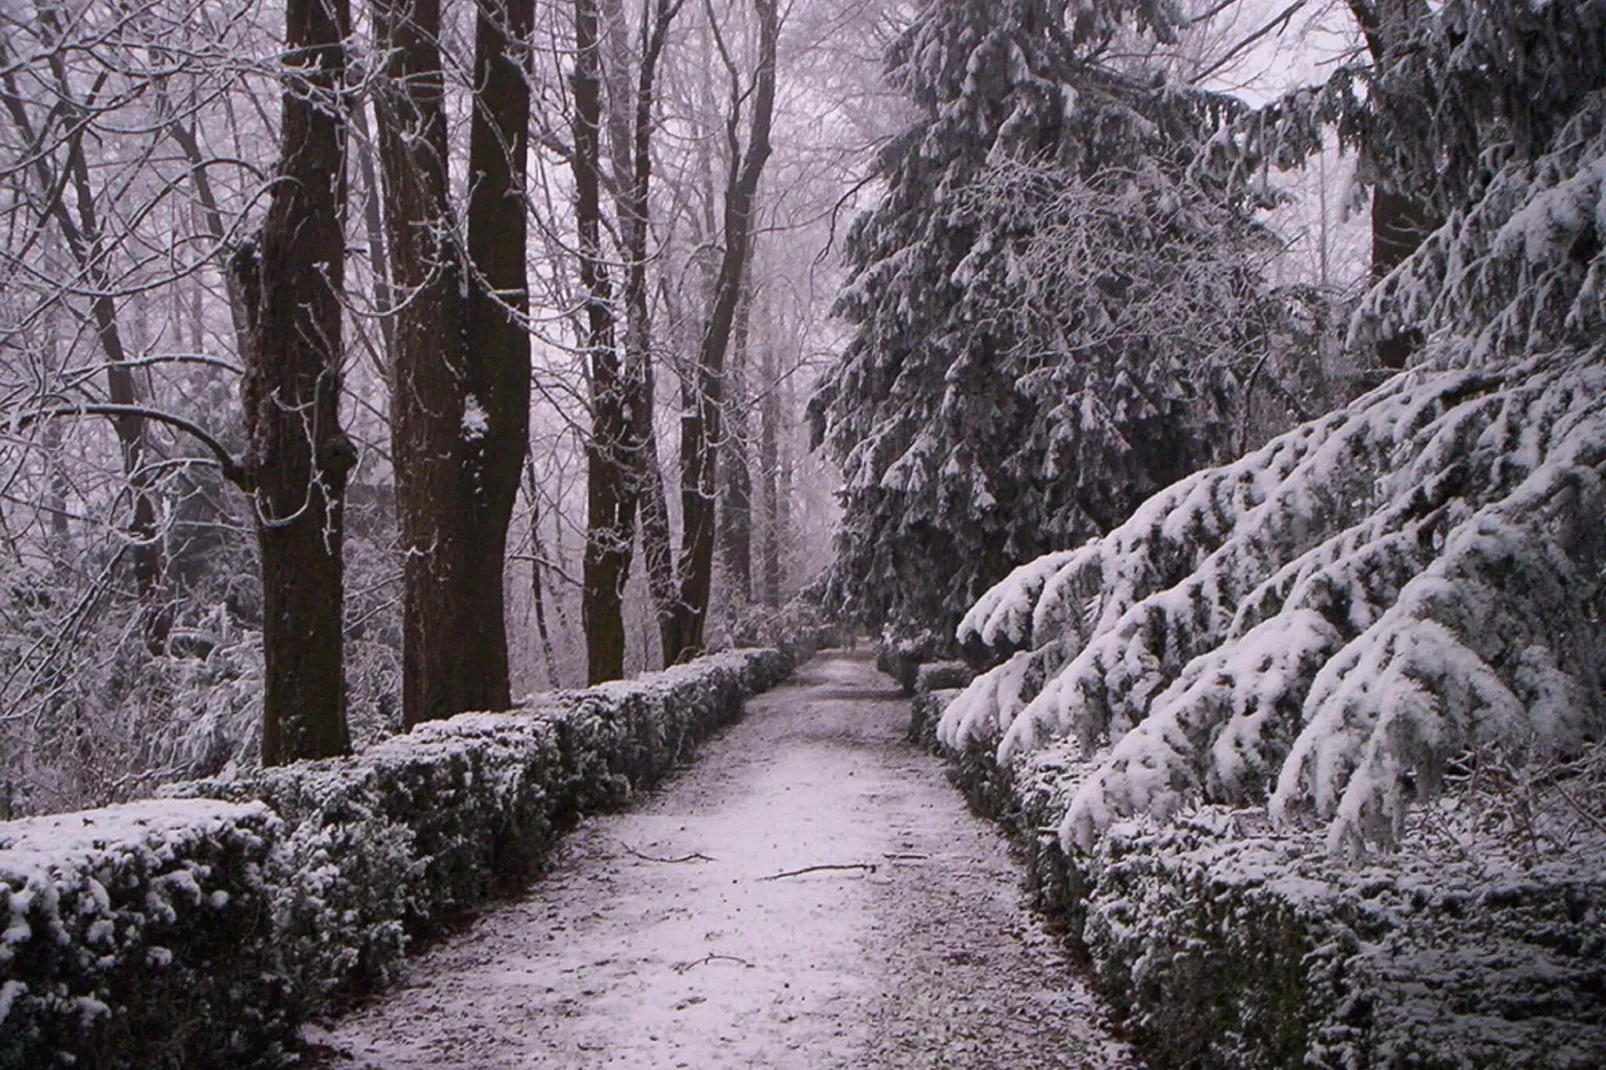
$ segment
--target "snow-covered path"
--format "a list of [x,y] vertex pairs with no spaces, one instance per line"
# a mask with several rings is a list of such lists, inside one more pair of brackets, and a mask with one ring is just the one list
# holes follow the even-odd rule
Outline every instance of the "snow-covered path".
[[890,1067],[1103,1068],[1133,1066],[1129,1053],[1100,1029],[1095,1009],[1037,923],[1019,906],[1019,875],[998,832],[968,813],[933,759],[902,741],[908,704],[862,655],[831,653],[806,664],[790,684],[750,702],[746,719],[706,745],[697,763],[627,813],[588,820],[565,839],[549,875],[518,900],[497,904],[463,932],[407,962],[398,988],[312,1038],[329,1047],[327,1066],[384,1070],[527,1067],[764,1068]]

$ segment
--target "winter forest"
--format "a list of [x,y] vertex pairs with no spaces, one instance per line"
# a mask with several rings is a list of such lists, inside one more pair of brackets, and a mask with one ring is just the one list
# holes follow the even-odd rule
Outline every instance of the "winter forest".
[[[187,795],[316,810],[383,883],[387,848],[317,795],[278,767],[364,753],[464,713],[529,709],[734,648],[797,650],[861,637],[914,695],[915,735],[948,757],[970,801],[1022,837],[1037,904],[1068,918],[1104,997],[1153,1065],[1606,1066],[1606,346],[1606,1],[1544,0],[0,0],[0,822],[122,804],[189,782],[224,786]],[[1267,929],[1227,953],[1304,939],[1299,1037],[1250,1011],[1201,1014],[1193,1041],[1162,1020],[1192,989],[1158,964],[1205,940],[1188,910],[1217,896]],[[1496,990],[1515,1010],[1452,1034],[1408,999],[1404,947],[1433,959],[1449,1001]],[[373,928],[355,957],[317,976],[375,979],[401,939]],[[1501,880],[1524,888],[1507,920],[1457,929]],[[1311,902],[1331,899],[1362,950],[1343,952]],[[274,916],[335,909],[341,892],[322,886]],[[1583,1023],[1540,1057],[1533,1037],[1552,1019]],[[1566,959],[1535,982],[1526,947]]]

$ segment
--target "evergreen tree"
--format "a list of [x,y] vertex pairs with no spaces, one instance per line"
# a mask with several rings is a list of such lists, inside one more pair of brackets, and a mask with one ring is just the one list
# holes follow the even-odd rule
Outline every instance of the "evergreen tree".
[[951,746],[994,745],[999,760],[1081,763],[1078,782],[1065,785],[1064,843],[1089,850],[1112,821],[1138,813],[1165,819],[1194,802],[1265,806],[1285,822],[1326,822],[1332,847],[1345,853],[1390,840],[1404,827],[1409,804],[1489,758],[1541,780],[1606,737],[1606,632],[1601,627],[1606,551],[1600,518],[1606,507],[1606,258],[1599,235],[1606,216],[1606,2],[1537,5],[1461,0],[1422,24],[1386,86],[1361,102],[1344,75],[1319,93],[1286,101],[1237,129],[1239,160],[1287,146],[1292,116],[1360,123],[1373,167],[1395,167],[1392,183],[1429,191],[1445,222],[1366,296],[1350,332],[1357,342],[1414,330],[1427,340],[1416,370],[1226,466],[1198,473],[1154,496],[1109,536],[1026,565],[975,604],[960,633],[1007,658],[946,709],[939,735]]
[[1166,85],[1162,71],[1137,69],[1117,58],[1138,34],[1170,39],[1177,23],[1166,4],[938,0],[927,5],[889,52],[889,78],[918,108],[918,119],[880,155],[883,196],[851,230],[847,247],[852,273],[838,309],[858,330],[810,404],[815,444],[827,442],[843,466],[845,515],[826,596],[860,621],[900,629],[951,628],[967,603],[1019,562],[1109,529],[1149,493],[1216,457],[1231,442],[1228,420],[1244,371],[1266,351],[1285,316],[1256,268],[1267,247],[1243,197],[1189,176],[1197,148],[1240,108],[1229,98]]

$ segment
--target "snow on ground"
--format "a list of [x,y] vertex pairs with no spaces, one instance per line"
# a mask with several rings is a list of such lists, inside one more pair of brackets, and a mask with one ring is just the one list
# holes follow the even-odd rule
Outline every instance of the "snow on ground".
[[[751,701],[746,719],[706,746],[697,765],[626,813],[586,821],[559,848],[549,875],[521,898],[489,909],[469,929],[406,962],[398,988],[309,1038],[327,1047],[325,1066],[383,1070],[423,1067],[721,1068],[942,1067],[1100,1070],[1136,1067],[1134,1056],[1104,1030],[1100,1014],[1048,936],[1020,902],[1018,870],[996,829],[968,813],[935,759],[902,742],[908,702],[860,655],[821,656],[801,669],[794,683]],[[765,880],[811,866],[865,867],[828,869]]]

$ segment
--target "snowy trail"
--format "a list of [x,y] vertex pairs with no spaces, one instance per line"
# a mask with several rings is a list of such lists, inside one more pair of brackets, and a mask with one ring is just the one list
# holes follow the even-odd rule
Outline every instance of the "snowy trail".
[[[1108,1068],[1135,1066],[1130,1054],[1101,1029],[1096,1010],[1046,935],[1019,903],[1019,873],[997,831],[968,813],[933,759],[901,740],[908,704],[863,655],[827,654],[804,666],[790,684],[751,701],[746,718],[704,747],[697,763],[629,812],[585,821],[559,848],[551,872],[521,898],[492,907],[467,930],[407,962],[397,988],[312,1038],[331,1049],[326,1066],[386,1070],[421,1068],[757,1067],[808,1070],[831,1067]],[[806,867],[859,865],[783,877],[762,879]]]

